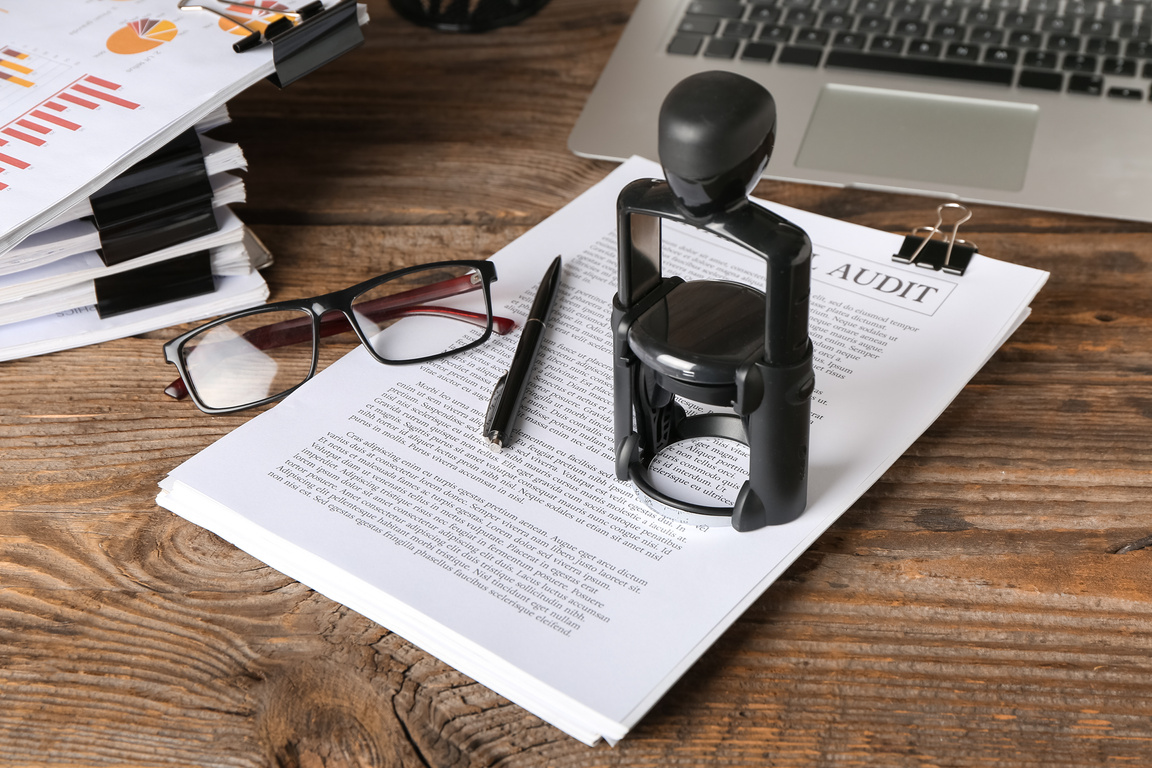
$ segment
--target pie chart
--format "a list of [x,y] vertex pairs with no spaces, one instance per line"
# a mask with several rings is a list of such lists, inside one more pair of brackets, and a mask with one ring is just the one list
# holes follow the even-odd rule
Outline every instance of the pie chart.
[[142,18],[131,22],[115,31],[107,40],[108,51],[119,54],[136,54],[146,52],[172,40],[177,34],[177,28],[171,21]]

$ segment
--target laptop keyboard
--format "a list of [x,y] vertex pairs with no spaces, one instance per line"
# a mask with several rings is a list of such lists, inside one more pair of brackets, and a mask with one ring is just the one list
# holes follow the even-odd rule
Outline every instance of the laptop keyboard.
[[668,54],[814,67],[842,68],[924,76],[1146,101],[1152,84],[1152,0],[770,0],[692,0],[667,48]]

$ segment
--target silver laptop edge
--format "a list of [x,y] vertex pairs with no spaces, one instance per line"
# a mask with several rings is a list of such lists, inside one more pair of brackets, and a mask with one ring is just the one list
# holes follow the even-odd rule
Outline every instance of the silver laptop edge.
[[817,184],[882,190],[975,202],[1152,222],[1152,103],[1070,93],[1059,93],[904,75],[670,55],[664,53],[689,0],[641,0],[568,139],[572,152],[590,158],[622,160],[634,154],[656,159],[656,121],[661,101],[673,85],[694,72],[715,68],[736,72],[760,81],[776,98],[778,119],[776,147],[766,177]]

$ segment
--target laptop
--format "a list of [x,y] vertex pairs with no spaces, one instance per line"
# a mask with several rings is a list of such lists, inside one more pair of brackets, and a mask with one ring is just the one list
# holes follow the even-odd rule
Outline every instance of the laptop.
[[640,0],[569,138],[571,151],[590,158],[621,160],[635,154],[657,159],[657,116],[665,94],[685,76],[704,70],[729,70],[759,81],[776,100],[778,123],[775,150],[764,176],[810,183],[928,195],[941,198],[1152,222],[1152,0],[666,0]]

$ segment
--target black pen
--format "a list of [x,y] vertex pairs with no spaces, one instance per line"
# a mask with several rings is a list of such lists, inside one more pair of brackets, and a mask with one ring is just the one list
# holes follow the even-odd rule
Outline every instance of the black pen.
[[492,449],[497,452],[509,444],[524,392],[530,379],[547,326],[547,321],[560,283],[561,257],[557,256],[552,262],[541,281],[524,326],[509,369],[497,382],[490,400],[483,428],[483,437],[488,440]]

